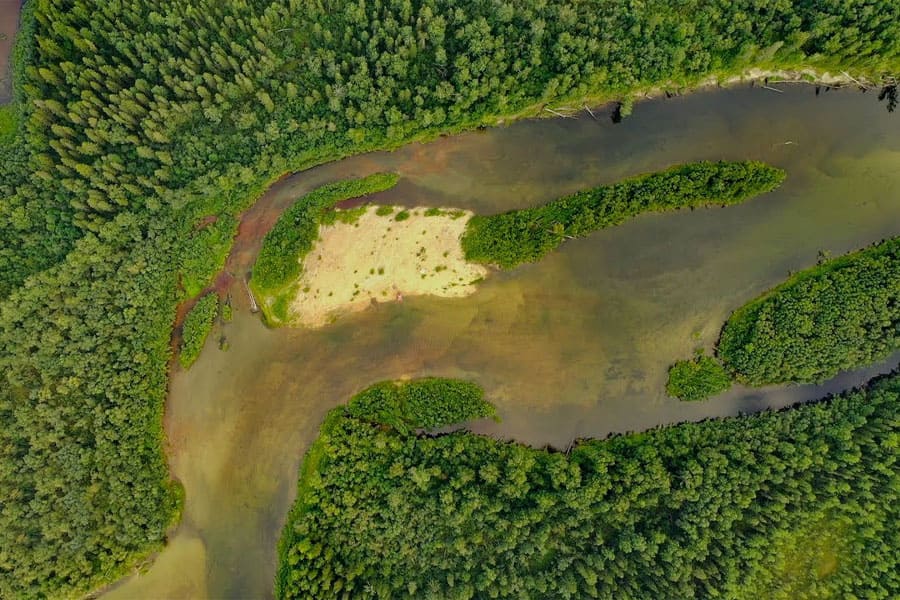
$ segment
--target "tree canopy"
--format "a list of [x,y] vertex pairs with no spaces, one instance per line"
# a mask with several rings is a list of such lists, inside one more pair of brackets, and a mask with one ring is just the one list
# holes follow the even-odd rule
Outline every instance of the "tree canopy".
[[727,389],[729,379],[756,386],[789,382],[821,382],[839,373],[873,364],[900,349],[900,236],[819,264],[794,274],[783,283],[734,311],[720,332],[715,359],[706,356],[690,361],[680,361],[671,367],[667,387],[669,394],[685,400],[702,399]]
[[[643,600],[647,598],[894,598],[900,588],[899,530],[900,472],[897,449],[900,438],[900,373],[894,373],[860,390],[780,412],[671,426],[643,433],[579,442],[568,455],[460,432],[429,438],[392,425],[394,416],[377,423],[381,410],[371,410],[371,397],[383,388],[366,390],[328,416],[301,468],[298,496],[282,535],[276,592],[279,598],[597,598]],[[456,397],[446,393],[442,403],[453,407]]]
[[795,273],[784,283],[735,311],[724,325],[718,345],[718,356],[739,381],[755,385],[786,382],[820,382],[842,371],[874,363],[900,348],[900,236]]
[[701,162],[676,166],[662,172],[645,175],[614,184],[581,191],[543,205],[489,216],[475,216],[469,222],[461,242],[468,260],[497,264],[506,269],[522,263],[537,261],[568,238],[580,237],[602,228],[613,226],[641,213],[710,206],[736,204],[756,195],[773,190],[784,180],[785,171],[757,162],[722,162]]

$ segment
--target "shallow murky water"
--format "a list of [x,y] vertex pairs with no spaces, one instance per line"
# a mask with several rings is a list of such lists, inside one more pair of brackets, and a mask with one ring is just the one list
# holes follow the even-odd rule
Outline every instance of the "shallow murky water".
[[8,103],[12,98],[12,77],[10,65],[15,36],[19,25],[19,16],[22,0],[0,0],[0,104]]
[[[232,288],[238,309],[234,321],[223,329],[232,349],[220,352],[213,338],[191,371],[173,376],[166,420],[172,469],[187,489],[184,519],[172,542],[151,568],[108,593],[115,598],[270,597],[277,539],[293,494],[299,462],[326,411],[373,381],[404,376],[438,375],[470,378],[481,384],[498,407],[503,423],[478,423],[475,430],[532,444],[565,447],[575,438],[650,428],[662,424],[779,407],[849,387],[896,365],[899,357],[864,372],[842,376],[825,385],[733,390],[709,402],[688,404],[666,399],[663,388],[668,365],[700,346],[710,347],[729,312],[796,270],[814,264],[820,251],[839,254],[900,232],[900,121],[870,94],[831,91],[815,96],[812,87],[795,87],[780,94],[758,89],[718,91],[637,104],[633,116],[618,125],[583,118],[523,122],[506,128],[452,137],[390,153],[360,156],[284,179],[249,212],[245,231],[262,231],[292,199],[325,181],[387,169],[401,173],[402,183],[378,200],[397,204],[455,206],[486,213],[547,201],[564,193],[682,162],[704,159],[761,159],[787,169],[788,179],[780,190],[737,207],[645,216],[565,245],[542,262],[491,276],[471,298],[412,298],[353,315],[319,331],[269,330],[245,310],[242,288]],[[247,268],[258,245],[246,235],[228,265],[235,274]]]

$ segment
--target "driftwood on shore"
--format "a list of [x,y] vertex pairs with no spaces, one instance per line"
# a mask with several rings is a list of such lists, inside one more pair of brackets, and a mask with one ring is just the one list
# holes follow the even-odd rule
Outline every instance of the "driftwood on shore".
[[254,296],[248,284],[246,279],[242,279],[242,281],[248,296],[250,304],[250,309],[252,313],[256,313],[260,310]]

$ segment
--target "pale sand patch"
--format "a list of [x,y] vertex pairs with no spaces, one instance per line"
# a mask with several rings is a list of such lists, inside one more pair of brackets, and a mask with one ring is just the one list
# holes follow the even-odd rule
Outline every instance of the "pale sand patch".
[[[485,267],[465,261],[460,241],[467,222],[474,214],[470,212],[444,209],[441,215],[425,217],[426,208],[401,209],[397,206],[390,215],[376,215],[377,207],[371,206],[353,223],[337,223],[319,228],[319,240],[304,259],[296,296],[291,305],[289,320],[295,324],[313,327],[326,325],[342,313],[360,311],[377,302],[396,302],[404,296],[429,294],[444,297],[461,297],[474,293],[477,283],[489,273]],[[394,218],[402,209],[410,214],[409,219],[398,221]]]

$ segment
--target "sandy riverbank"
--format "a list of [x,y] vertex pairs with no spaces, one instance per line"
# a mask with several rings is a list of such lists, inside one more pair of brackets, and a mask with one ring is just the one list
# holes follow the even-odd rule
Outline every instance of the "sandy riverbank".
[[427,294],[444,297],[463,297],[475,292],[476,284],[488,274],[486,267],[465,261],[459,241],[473,212],[463,211],[392,207],[390,214],[385,214],[388,207],[369,206],[352,222],[338,222],[320,227],[319,240],[304,260],[303,271],[290,312],[292,322],[297,325],[312,327],[325,325],[344,313],[360,311],[376,303],[402,301],[402,297]]

